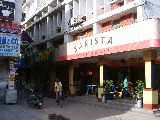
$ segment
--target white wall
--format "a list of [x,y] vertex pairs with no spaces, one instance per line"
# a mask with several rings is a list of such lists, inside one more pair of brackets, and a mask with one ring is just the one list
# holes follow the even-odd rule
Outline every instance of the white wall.
[[21,25],[22,11],[22,1],[24,0],[15,0],[15,10],[14,23],[17,24]]

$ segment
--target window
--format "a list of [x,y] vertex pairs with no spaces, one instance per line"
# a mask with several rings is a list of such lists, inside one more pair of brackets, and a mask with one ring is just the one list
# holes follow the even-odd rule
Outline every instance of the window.
[[122,1],[116,5],[118,5],[118,7],[120,7],[124,5],[124,1]]
[[22,13],[22,17],[21,22],[25,21],[26,15],[26,13]]
[[114,20],[112,24],[112,29],[115,29],[120,27],[120,19],[116,19],[118,20]]
[[133,13],[133,17],[134,21],[133,20],[134,23],[137,22],[137,13]]

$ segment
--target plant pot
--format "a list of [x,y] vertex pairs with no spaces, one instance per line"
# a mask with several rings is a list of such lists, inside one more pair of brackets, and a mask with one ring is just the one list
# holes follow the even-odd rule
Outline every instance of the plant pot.
[[106,96],[106,100],[113,100],[113,94],[107,94]]
[[102,102],[105,103],[106,102],[106,98],[107,94],[101,94],[102,98]]
[[138,97],[136,100],[137,102],[137,106],[138,108],[142,108],[143,104],[143,98],[142,97]]
[[79,96],[83,95],[82,94],[82,93],[79,89],[77,92],[76,90],[76,95]]
[[96,92],[96,97],[98,100],[98,92]]

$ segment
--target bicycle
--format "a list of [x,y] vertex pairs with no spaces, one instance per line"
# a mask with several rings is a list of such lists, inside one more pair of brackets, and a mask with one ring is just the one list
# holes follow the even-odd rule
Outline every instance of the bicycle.
[[61,106],[62,109],[62,106],[63,96],[61,96],[63,95],[59,96],[60,90],[56,90],[58,91],[58,97],[57,104]]

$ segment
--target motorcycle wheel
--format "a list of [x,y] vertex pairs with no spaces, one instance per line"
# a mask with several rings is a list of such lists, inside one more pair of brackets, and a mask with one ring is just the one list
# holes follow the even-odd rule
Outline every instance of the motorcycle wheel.
[[28,101],[30,100],[27,100],[28,105],[30,105],[32,104]]

